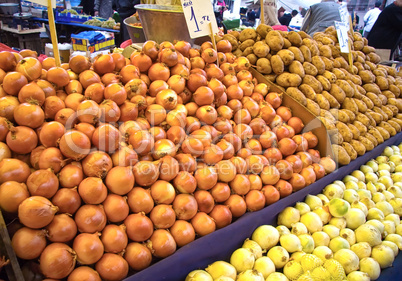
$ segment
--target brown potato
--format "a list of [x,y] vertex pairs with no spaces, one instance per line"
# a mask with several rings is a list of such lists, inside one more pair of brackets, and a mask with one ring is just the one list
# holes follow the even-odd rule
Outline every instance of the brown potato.
[[286,93],[290,96],[296,100],[301,104],[304,106],[308,105],[307,104],[307,100],[303,93],[297,88],[295,87],[290,87],[286,89]]
[[316,77],[319,82],[320,82],[322,86],[325,91],[330,91],[331,87],[331,84],[327,78],[322,75],[317,75]]
[[299,48],[292,46],[287,49],[290,51],[294,54],[294,59],[300,62],[301,64],[302,62],[303,64],[304,60],[303,54]]
[[313,100],[317,99],[316,98],[316,94],[314,90],[310,85],[306,84],[302,84],[299,86],[299,90],[301,90],[306,97],[307,98]]
[[256,65],[256,63],[258,59],[258,58],[255,54],[251,53],[253,54],[250,54],[246,56],[249,61],[251,65]]
[[221,38],[227,40],[231,43],[232,47],[232,51],[236,50],[238,47],[238,42],[237,38],[230,34],[226,34]]
[[312,57],[310,49],[307,46],[303,45],[299,47],[299,48],[303,55],[304,61],[305,62],[311,62],[311,57]]
[[322,91],[323,96],[327,99],[330,104],[330,107],[335,109],[339,109],[340,108],[340,104],[335,97],[331,95],[328,91]]
[[240,44],[239,49],[243,51],[247,48],[249,47],[253,47],[253,46],[255,43],[255,41],[251,39],[248,39],[244,41]]
[[310,75],[315,76],[318,74],[318,70],[317,69],[313,64],[308,62],[304,62],[303,65],[305,73],[306,74]]
[[302,79],[298,74],[285,72],[277,76],[276,83],[281,86],[284,87],[297,87],[301,84],[302,80]]
[[242,42],[243,42],[250,39],[254,41],[257,39],[257,31],[252,28],[247,28],[243,30],[242,30],[239,35],[239,41]]
[[352,133],[353,135],[353,139],[358,139],[359,135],[360,137],[360,132],[357,127],[352,124],[348,123],[350,124],[347,124],[347,125]]
[[291,64],[294,60],[294,56],[293,52],[290,51],[286,49],[284,49],[279,51],[276,53],[280,56],[285,66],[287,66]]
[[336,77],[338,79],[345,79],[345,74],[338,68],[334,68],[332,71],[332,72]]
[[299,32],[291,31],[288,33],[288,37],[287,37],[289,41],[290,41],[293,46],[300,47],[302,44],[302,39],[300,35],[299,36]]
[[332,59],[329,59],[323,56],[321,56],[321,58],[323,61],[325,65],[325,70],[330,71],[332,71],[334,68],[334,64]]
[[256,63],[257,68],[257,72],[258,71],[263,74],[270,74],[272,72],[272,68],[271,63],[268,59],[264,58],[259,58]]
[[320,114],[321,109],[319,105],[314,101],[310,99],[307,99],[307,106],[306,104],[307,109],[309,109],[315,116],[319,116]]
[[346,97],[353,97],[354,93],[354,90],[348,82],[342,79],[338,79],[335,83],[345,92]]
[[321,109],[329,110],[330,109],[330,105],[328,100],[321,94],[317,94],[316,96],[316,100],[315,101],[317,102]]
[[298,74],[302,79],[305,75],[305,72],[303,66],[299,61],[295,60],[289,65],[289,71],[292,73]]
[[377,128],[378,127],[370,127],[369,131],[368,129],[368,133],[369,133],[375,137],[379,145],[380,144],[384,142],[384,138],[380,132]]
[[308,75],[306,74],[303,79],[303,83],[306,84],[310,85],[314,90],[317,94],[322,92],[323,88],[321,83],[313,76],[312,75]]
[[277,55],[273,55],[271,58],[271,63],[272,69],[275,73],[276,74],[280,74],[284,72],[284,64],[281,58]]
[[262,58],[267,56],[270,51],[270,49],[268,45],[263,41],[259,41],[255,43],[252,48],[254,53],[258,58]]
[[332,84],[331,91],[330,89],[330,94],[340,103],[338,104],[342,104],[346,97],[346,95],[342,88],[340,87],[336,84]]
[[353,146],[349,143],[348,142],[344,142],[343,141],[342,146],[346,151],[350,157],[352,159],[350,160],[355,160],[357,157],[357,153]]
[[260,38],[265,38],[269,31],[273,30],[271,26],[264,24],[259,24],[256,29],[256,32],[262,37]]
[[312,56],[312,64],[317,68],[318,74],[323,74],[325,70],[325,65],[323,61],[320,56],[316,55],[318,56]]
[[265,38],[266,43],[269,45],[270,49],[274,51],[278,51],[282,49],[284,45],[284,41],[282,36],[281,35],[278,31],[272,30],[273,31],[269,31]]
[[351,159],[347,152],[346,151],[342,146],[336,144],[332,144],[332,149],[334,153],[334,160],[340,165],[347,165],[350,163]]

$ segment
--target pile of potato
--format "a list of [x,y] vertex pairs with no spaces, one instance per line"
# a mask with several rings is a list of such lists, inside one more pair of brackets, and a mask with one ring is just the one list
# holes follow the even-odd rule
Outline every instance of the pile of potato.
[[367,45],[367,39],[362,37],[360,33],[349,34],[349,39],[351,43],[353,64],[351,68],[348,61],[348,54],[341,53],[335,28],[331,26],[324,31],[316,33],[312,37],[302,31],[298,32],[290,32],[276,31],[269,26],[263,24],[258,26],[256,30],[249,28],[240,32],[232,32],[216,39],[227,40],[232,44],[232,52],[237,56],[244,56],[248,58],[251,64],[269,80],[284,88],[284,91],[305,106],[323,122],[327,128],[330,136],[334,153],[340,165],[346,165],[352,160],[370,150],[387,139],[401,131],[402,123],[402,101],[400,97],[402,90],[402,73],[391,67],[379,65],[380,57],[375,53],[375,49]]

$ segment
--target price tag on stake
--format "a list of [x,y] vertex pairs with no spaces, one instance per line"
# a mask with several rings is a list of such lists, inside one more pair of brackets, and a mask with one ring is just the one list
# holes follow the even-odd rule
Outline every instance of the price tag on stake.
[[341,52],[344,53],[349,53],[349,45],[348,29],[345,22],[341,22],[335,21],[335,26],[337,33],[339,43]]
[[347,30],[351,29],[350,28],[349,20],[350,16],[346,6],[345,5],[341,5],[339,8],[339,12],[341,21],[342,22],[346,24]]
[[211,34],[209,25],[211,22],[213,34],[218,32],[218,28],[216,20],[211,1],[189,0],[181,0],[182,5],[184,14],[188,28],[189,32],[191,38],[196,38],[204,36],[208,36]]

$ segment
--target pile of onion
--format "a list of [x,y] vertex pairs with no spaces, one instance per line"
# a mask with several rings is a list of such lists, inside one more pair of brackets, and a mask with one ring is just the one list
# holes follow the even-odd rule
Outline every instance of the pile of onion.
[[7,213],[7,218],[18,218],[22,228],[13,233],[12,242],[18,257],[28,260],[40,258],[40,269],[45,278],[56,279],[80,280],[81,276],[93,280],[120,280],[126,277],[130,269],[138,271],[150,266],[154,258],[164,258],[173,254],[176,249],[229,224],[248,211],[257,211],[314,182],[336,168],[332,158],[322,157],[316,147],[318,139],[312,132],[303,133],[303,122],[288,108],[282,105],[282,94],[270,91],[267,85],[256,80],[249,70],[250,64],[247,58],[233,56],[230,41],[222,40],[215,51],[210,41],[203,43],[200,49],[192,48],[188,42],[180,41],[176,43],[146,41],[141,52],[134,52],[129,59],[118,53],[101,55],[92,63],[82,55],[73,56],[68,63],[57,67],[54,60],[49,58],[40,63],[34,52],[24,51],[21,55],[0,51],[0,188],[0,208]]

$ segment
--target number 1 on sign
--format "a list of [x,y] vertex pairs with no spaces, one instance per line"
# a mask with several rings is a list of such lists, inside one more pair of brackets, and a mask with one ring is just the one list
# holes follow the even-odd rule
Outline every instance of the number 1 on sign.
[[195,14],[193,7],[192,5],[191,8],[191,16],[190,21],[194,20],[197,28],[194,32],[198,32],[201,31],[198,25],[198,24]]

